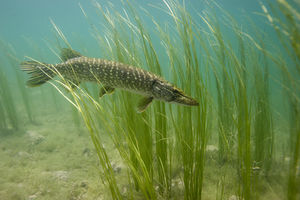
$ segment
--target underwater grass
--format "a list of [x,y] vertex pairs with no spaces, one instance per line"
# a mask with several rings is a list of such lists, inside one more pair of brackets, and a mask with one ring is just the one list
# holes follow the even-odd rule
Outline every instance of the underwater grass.
[[33,123],[34,123],[33,109],[29,99],[30,99],[30,96],[26,87],[24,83],[25,80],[19,69],[19,65],[20,61],[17,57],[16,52],[13,47],[9,44],[7,44],[3,41],[0,41],[1,47],[6,57],[5,59],[9,64],[11,68],[14,72],[17,83],[18,89],[20,92],[23,105],[24,105],[25,111],[30,122]]
[[[12,92],[10,89],[9,83],[8,82],[6,73],[4,71],[3,63],[0,63],[0,89],[1,99],[0,97],[1,103],[1,110],[3,111],[1,115],[1,123],[3,126],[6,129],[10,127],[16,130],[20,129],[19,128],[19,121],[15,105],[15,101],[13,99]],[[7,121],[6,119],[7,117]]]
[[[121,102],[120,107],[121,113],[126,115],[130,117],[123,117],[125,123],[123,124],[123,120],[116,119],[115,117],[109,117],[111,112],[117,116],[119,115],[118,108],[108,111],[109,113],[104,112],[93,98],[87,95],[87,93],[83,92],[84,95],[89,97],[87,101],[90,104],[95,107],[97,111],[96,116],[101,117],[101,122],[106,132],[108,132],[115,144],[115,145],[119,151],[120,155],[130,170],[132,177],[135,182],[135,187],[137,190],[141,190],[144,195],[147,199],[155,199],[155,193],[153,184],[151,176],[151,170],[149,173],[149,165],[145,165],[145,156],[139,148],[144,148],[148,146],[144,146],[137,142],[136,134],[132,129],[137,127],[141,123],[136,123],[136,121],[133,121],[131,117],[137,115],[134,109],[130,105],[131,100],[125,103],[117,99],[116,100]],[[101,143],[99,137],[94,137],[93,129],[89,128],[94,144],[98,146],[97,151],[102,164],[106,167],[105,174],[106,174],[105,178],[112,193],[112,197],[115,199],[120,199],[119,193],[120,193],[115,183],[115,177],[113,171],[111,171],[110,163],[106,155],[107,155],[104,148],[98,148]],[[87,117],[85,120],[86,125],[89,127],[91,126],[90,117]],[[128,148],[125,148],[123,142],[123,138],[127,143]],[[84,109],[90,110],[90,107],[84,107]],[[130,99],[129,94],[128,96],[123,99]],[[124,109],[121,107],[125,105]],[[98,132],[100,130],[95,128]],[[85,102],[84,99],[80,100]],[[143,126],[148,129],[148,124],[147,127]],[[75,94],[73,90],[73,94]]]
[[30,122],[33,123],[35,122],[33,113],[33,109],[31,104],[30,101],[30,97],[28,93],[28,90],[24,84],[24,78],[21,74],[17,67],[19,62],[19,60],[13,59],[17,57],[12,54],[11,54],[9,58],[10,65],[14,68],[16,78],[19,90],[21,94],[22,99],[25,109],[27,116]]
[[[135,102],[131,95],[121,93],[122,100],[116,99],[127,103],[118,105],[119,109],[125,112],[113,112],[117,115],[123,114],[122,120],[117,123],[113,116],[111,122],[117,132],[123,134],[122,138],[127,142],[128,150],[125,148],[120,140],[120,135],[116,135],[116,133],[112,132],[112,138],[116,145],[122,158],[123,158],[131,172],[132,177],[136,189],[141,191],[146,199],[156,199],[160,194],[169,199],[171,183],[170,174],[171,159],[167,158],[171,152],[168,146],[166,109],[163,103],[156,103],[153,110],[156,114],[153,116],[149,115],[147,111],[142,115],[137,114],[131,102]],[[185,159],[190,157],[190,153],[194,154],[185,166],[184,171],[184,178],[187,189],[189,188],[185,194],[187,199],[201,198],[205,145],[205,138],[207,125],[206,122],[206,114],[201,120],[200,115],[207,112],[205,99],[203,94],[203,106],[197,112],[192,113],[190,108],[182,109],[183,113],[184,119],[177,128],[179,131],[177,135],[180,139],[180,143],[182,146],[182,162],[185,163]],[[137,28],[137,32],[141,35],[140,40],[143,58],[139,58],[137,53],[132,51],[123,32],[121,41],[117,30],[112,28],[112,32],[108,38],[114,42],[110,46],[113,50],[111,55],[116,55],[117,60],[127,63],[131,63],[137,60],[145,60],[147,66],[152,66],[159,73],[160,67],[157,56],[151,41],[138,18],[135,18],[136,14],[132,9],[133,20],[136,20]],[[157,174],[153,174],[152,132],[155,134],[156,145],[155,154],[157,159],[156,164]],[[113,198],[119,198],[116,191],[118,191],[111,180],[114,175],[108,171],[108,178],[106,178],[111,189]],[[193,66],[188,66],[188,77],[191,77],[193,67],[196,72],[197,58],[195,58]],[[88,122],[93,119],[89,116],[82,115],[86,121],[86,125],[90,127],[93,122]],[[109,14],[105,13],[100,9],[100,10],[109,23],[113,24]],[[99,138],[92,136],[95,144],[99,145]],[[154,188],[156,184],[161,188],[158,195]],[[97,106],[96,101],[89,97],[92,105]],[[195,129],[191,128],[200,121],[204,126],[197,125]],[[186,49],[186,58],[193,55]],[[183,118],[179,114],[180,110],[178,108],[177,119]],[[98,147],[96,151],[105,152],[105,150]],[[95,130],[88,128],[93,136]],[[154,124],[154,130],[150,128],[152,123]],[[79,99],[81,103],[85,104],[83,99]],[[191,87],[188,90],[192,91],[191,84],[186,83]],[[134,35],[136,30],[130,29]],[[128,54],[130,58],[134,58],[134,60],[128,60]],[[111,128],[110,126],[106,127],[104,126],[105,130]],[[84,105],[83,109],[90,109]],[[103,159],[103,163],[110,161]],[[197,55],[194,47],[194,55]],[[80,103],[76,103],[77,109]],[[192,149],[192,151],[186,151],[186,149]],[[145,134],[142,138],[140,134]],[[192,137],[188,136],[191,132]],[[202,94],[198,92],[198,96]],[[191,46],[194,45],[192,41]],[[181,133],[183,137],[179,136]],[[141,132],[136,130],[142,130]]]
[[[117,186],[115,176],[106,151],[101,141],[99,130],[97,125],[93,119],[91,109],[87,107],[89,103],[94,103],[94,108],[97,108],[98,112],[104,113],[102,109],[96,101],[88,94],[81,90],[76,94],[70,85],[71,84],[67,81],[60,75],[60,76],[64,82],[59,82],[59,84],[68,89],[73,98],[74,101],[70,100],[67,96],[63,96],[68,99],[68,100],[80,113],[90,134],[91,138],[96,150],[100,163],[102,167],[104,178],[107,182],[112,195],[113,199],[122,199],[120,192]],[[61,90],[55,86],[54,87],[58,90],[63,94]],[[87,98],[87,100],[84,99]]]
[[[3,95],[2,87],[0,90],[0,128],[1,130],[6,129],[7,129],[7,124],[5,115],[4,104],[4,100],[2,99],[4,94]],[[1,70],[0,72],[0,76],[3,76]]]
[[[184,199],[202,199],[203,178],[207,137],[209,131],[208,114],[209,111],[208,96],[203,79],[206,79],[205,75],[201,77],[201,72],[199,68],[199,54],[196,49],[197,49],[196,40],[194,36],[194,23],[192,18],[183,6],[179,5],[172,1],[164,1],[168,9],[169,14],[174,21],[183,52],[174,51],[174,48],[179,48],[171,45],[168,55],[173,57],[171,60],[182,57],[179,61],[178,66],[172,66],[174,79],[187,92],[196,96],[200,103],[199,107],[193,110],[189,108],[179,107],[174,111],[171,111],[172,115],[172,124],[175,128],[176,141],[181,155],[179,164],[183,166]],[[175,70],[180,72],[176,74]],[[169,41],[173,39],[168,39]]]
[[[273,158],[274,138],[273,121],[273,117],[270,106],[271,102],[270,102],[269,73],[269,66],[266,53],[262,52],[263,61],[262,61],[264,68],[259,68],[259,63],[254,63],[255,89],[256,95],[255,103],[254,133],[254,140],[253,142],[255,147],[254,152],[253,158],[255,162],[255,167],[259,167],[259,170],[263,170],[267,177],[272,164]],[[264,42],[261,40],[260,44],[264,50]],[[253,49],[251,55],[258,56]],[[257,62],[259,59],[257,57],[252,60]]]
[[300,195],[299,190],[299,182],[300,184],[299,173],[297,176],[297,166],[299,169],[300,157],[300,128],[299,123],[300,117],[299,113],[300,107],[299,95],[300,89],[300,61],[300,15],[299,11],[294,8],[299,8],[300,6],[299,2],[295,2],[294,7],[290,3],[284,0],[280,0],[274,5],[270,5],[271,11],[275,18],[272,17],[270,13],[264,5],[261,5],[265,15],[275,30],[282,45],[289,57],[289,61],[282,58],[278,58],[277,62],[283,78],[284,90],[285,90],[289,107],[288,111],[289,119],[289,137],[290,157],[286,198],[293,200],[299,198]]
[[[218,183],[216,199],[225,199],[235,193],[239,199],[253,199],[260,198],[261,192],[267,188],[268,192],[273,192],[272,177],[274,158],[274,149],[273,114],[270,97],[272,92],[269,87],[271,64],[278,64],[283,73],[284,84],[287,88],[290,119],[290,163],[287,190],[287,199],[296,199],[298,194],[296,186],[299,181],[297,169],[299,162],[299,105],[299,82],[298,75],[290,73],[285,60],[272,56],[263,43],[242,32],[233,19],[227,16],[229,27],[237,40],[237,45],[228,41],[218,18],[207,13],[201,14],[195,20],[184,6],[175,1],[164,1],[165,8],[161,8],[173,21],[166,25],[151,18],[157,30],[156,35],[151,35],[139,13],[127,2],[123,2],[124,12],[115,11],[113,7],[104,8],[98,3],[94,3],[103,23],[103,32],[93,25],[92,30],[100,49],[104,49],[107,58],[147,69],[170,79],[174,83],[199,100],[200,104],[196,109],[156,102],[142,114],[135,113],[136,95],[119,91],[115,94],[98,99],[94,88],[87,86],[79,88],[58,74],[59,78],[53,85],[73,106],[74,121],[78,120],[75,112],[79,112],[89,132],[97,153],[103,174],[102,179],[109,189],[113,199],[202,199],[207,176],[205,176],[206,146],[208,142],[218,143],[218,170],[226,173],[222,166],[236,171],[236,176],[230,179],[235,181],[233,189],[226,186],[225,174]],[[112,140],[125,166],[128,177],[127,183],[120,183],[103,142],[105,135]],[[297,71],[299,66],[296,48],[299,41],[294,37],[290,44],[294,48],[289,48]],[[157,37],[163,46],[167,55],[167,60],[163,61],[159,58],[157,48],[162,48],[154,42]],[[53,23],[58,36],[67,46],[72,47],[57,26]],[[254,173],[256,167],[271,175],[266,179]],[[214,130],[216,130],[217,140],[208,141]],[[162,68],[168,62],[170,74],[166,74]],[[68,90],[70,94],[66,94],[55,85],[61,85]],[[281,41],[287,38],[279,31]],[[90,20],[81,5],[80,7],[86,18]],[[173,184],[179,180],[184,186]],[[124,184],[128,191],[123,192]],[[216,91],[215,99],[212,91]],[[291,26],[296,24],[291,21]]]
[[[171,188],[170,189],[171,184],[170,179],[170,168],[171,164],[169,158],[168,151],[169,147],[168,147],[167,122],[166,111],[165,104],[160,102],[156,102],[153,110],[154,116],[154,125],[155,145],[156,149],[155,154],[157,160],[156,167],[158,174],[159,192],[167,198],[170,196]],[[143,53],[144,59],[150,71],[154,72],[159,75],[162,75],[162,70],[160,64],[159,59],[155,50],[149,34],[145,29],[142,22],[134,9],[132,5],[129,5],[130,10],[134,20],[137,25],[139,36],[140,34],[140,39],[142,46]],[[150,144],[151,137],[148,138]]]
[[217,95],[218,109],[218,128],[219,128],[218,132],[219,138],[218,136],[219,156],[219,161],[221,164],[226,161],[232,159],[233,149],[231,148],[234,143],[234,138],[235,136],[233,132],[233,120],[234,104],[230,104],[233,100],[233,95],[231,91],[233,83],[230,66],[226,63],[231,63],[227,58],[227,54],[225,45],[224,41],[219,24],[212,26],[212,20],[216,21],[215,16],[213,19],[208,18],[207,21],[214,30],[214,35],[218,43],[218,44],[214,50],[216,54],[217,58],[217,66],[213,68],[220,67],[221,69],[221,75],[217,74],[217,70],[214,70],[214,74],[216,82]]
[[[122,91],[121,96],[122,100],[118,100],[121,112],[117,114],[124,115],[121,126],[126,127],[127,133],[124,134],[130,144],[127,145],[132,146],[129,150],[130,160],[131,164],[134,168],[132,172],[135,187],[137,190],[141,189],[147,199],[156,199],[153,185],[153,162],[152,136],[151,127],[151,119],[152,121],[151,113],[148,111],[142,114],[137,113],[134,103],[136,103],[136,98],[129,94]],[[135,41],[132,41],[133,35],[130,36],[125,33],[123,26],[120,26],[118,31],[116,24],[129,23],[120,17],[120,15],[116,12],[117,19],[114,19],[108,12],[104,12],[99,4],[97,4],[98,9],[108,22],[114,22],[113,25],[108,23],[108,30],[111,30],[109,40],[112,41],[112,51],[112,55],[115,55],[115,59],[119,61],[139,66],[141,65],[141,61],[136,50]],[[141,181],[147,183],[148,189],[141,185]],[[148,177],[144,180],[139,180],[141,176]],[[140,170],[142,174],[138,175]],[[120,38],[122,33],[122,41]],[[133,31],[131,34],[135,34]],[[124,152],[120,152],[122,155]]]
[[[213,66],[213,74],[216,82],[217,100],[218,108],[217,112],[218,116],[218,122],[219,160],[219,164],[224,164],[224,161],[236,160],[236,167],[238,175],[238,186],[237,193],[239,198],[252,199],[251,194],[251,167],[252,163],[251,156],[251,149],[250,145],[251,141],[251,122],[252,118],[251,107],[251,103],[248,92],[249,82],[247,76],[248,72],[246,70],[249,64],[246,59],[244,42],[240,30],[236,27],[236,23],[232,18],[225,15],[230,24],[230,27],[238,40],[238,51],[235,51],[231,43],[226,41],[221,29],[215,17],[207,16],[203,16],[202,19],[209,28],[212,37],[210,43],[216,44],[212,51],[216,56]],[[236,150],[236,154],[234,154],[234,150]],[[236,145],[236,148],[232,148]]]
[[[234,123],[233,116],[235,111],[234,96],[233,92],[234,86],[235,77],[233,75],[233,65],[230,54],[235,54],[235,52],[229,52],[226,41],[222,32],[219,21],[217,19],[216,15],[210,15],[206,14],[200,15],[200,16],[205,25],[207,25],[208,29],[211,32],[204,35],[208,38],[208,44],[206,44],[205,51],[209,59],[209,64],[212,68],[213,76],[215,80],[215,85],[217,97],[217,111],[216,115],[218,119],[218,142],[219,152],[218,150],[219,158],[219,162],[221,165],[228,161],[232,160],[233,158],[234,149],[232,147],[235,143]],[[206,43],[205,42],[201,42],[202,46]],[[222,12],[226,12],[223,9]],[[233,20],[231,23],[235,23]]]
[[251,128],[251,119],[250,117],[251,113],[249,106],[247,90],[247,84],[248,86],[246,68],[245,51],[242,39],[239,34],[240,57],[240,62],[235,58],[236,64],[236,68],[235,73],[237,78],[238,84],[236,93],[235,97],[237,106],[237,126],[238,148],[237,146],[238,152],[238,163],[240,168],[239,174],[240,172],[242,183],[242,190],[240,194],[242,198],[251,199],[251,180],[250,180],[252,164],[251,161],[251,148],[250,144]]
[[[208,118],[209,114],[208,95],[206,91],[203,79],[200,74],[198,53],[196,49],[196,42],[194,37],[193,24],[191,17],[184,8],[177,5],[171,2],[165,2],[168,9],[169,14],[173,17],[183,50],[183,59],[178,59],[180,52],[172,51],[177,47],[169,46],[167,50],[172,61],[177,60],[177,66],[172,68],[184,73],[177,73],[173,70],[173,79],[176,80],[178,85],[182,85],[188,93],[193,93],[201,100],[201,104],[198,109],[194,112],[189,108],[170,108],[171,124],[174,128],[176,140],[176,145],[179,149],[180,154],[179,165],[183,166],[184,199],[201,199],[203,180],[205,153],[209,125]],[[126,127],[125,138],[129,147],[129,153],[123,148],[118,149],[120,154],[127,163],[133,177],[135,187],[137,190],[141,189],[146,199],[156,199],[157,195],[154,189],[154,183],[152,177],[156,178],[153,169],[157,169],[158,173],[158,183],[159,187],[167,191],[171,181],[168,176],[170,167],[172,164],[170,159],[167,159],[168,155],[168,147],[166,131],[168,114],[163,106],[157,103],[153,110],[156,114],[151,117],[155,117],[154,124],[154,130],[156,141],[156,149],[155,153],[158,158],[156,168],[153,166],[151,160],[150,168],[145,167],[150,158],[145,159],[143,151],[144,146],[138,144],[152,144],[151,139],[151,129],[148,128],[152,122],[147,121],[142,127],[145,127],[146,140],[143,142],[137,131],[137,124],[144,124],[138,121],[140,117],[135,113],[133,103],[134,99],[126,93],[122,95],[122,101],[126,102],[124,119],[118,124],[122,127]],[[117,23],[108,11],[106,14],[97,3],[99,9],[108,23],[108,30],[112,30],[108,34],[109,46],[117,60],[127,63],[141,64],[134,61],[145,60],[146,66],[155,66],[152,70],[160,74],[160,66],[153,45],[135,11],[131,10],[134,22],[128,20],[124,20],[129,26],[132,35],[141,35],[140,40],[128,39],[124,33],[119,33]],[[240,65],[245,65],[244,50],[241,43],[241,61],[236,57],[233,50],[225,53],[231,58],[230,62],[236,64],[234,70],[239,86],[233,88],[239,115],[237,121],[237,126],[239,142],[238,157],[240,160],[239,170],[243,181],[243,189],[240,195],[248,200],[250,196],[250,126],[248,112],[247,88],[245,88],[245,84],[247,84],[246,73]],[[217,31],[217,37],[221,45],[223,41],[220,31]],[[142,56],[130,49],[142,48]],[[139,43],[141,47],[134,47],[130,46],[128,41],[132,42],[132,44]],[[160,28],[166,42],[171,40]],[[152,119],[147,113],[142,116],[145,120]],[[113,141],[121,146],[117,136]],[[192,83],[196,83],[196,87],[192,87]],[[146,180],[141,180],[141,177],[146,177]],[[117,132],[124,132],[123,128]],[[233,81],[231,81],[231,87],[233,87]],[[195,90],[197,87],[202,89]],[[247,148],[244,151],[245,144]],[[121,16],[118,12],[116,15]],[[223,64],[225,55],[223,56]],[[131,60],[127,58],[135,58]]]
[[[57,99],[56,92],[53,88],[50,92],[51,92],[52,101],[53,101],[55,109],[57,110],[55,111],[59,111],[59,104]],[[78,123],[77,118],[79,117],[74,116],[74,120],[77,126]],[[74,114],[75,116],[75,113]]]

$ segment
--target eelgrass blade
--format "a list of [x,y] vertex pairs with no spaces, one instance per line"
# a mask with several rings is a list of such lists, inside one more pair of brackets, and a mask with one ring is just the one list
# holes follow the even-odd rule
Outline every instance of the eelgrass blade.
[[299,117],[300,103],[299,99],[300,85],[299,81],[300,75],[300,30],[299,26],[300,20],[300,14],[298,9],[300,6],[299,2],[295,2],[293,7],[289,1],[281,0],[274,5],[270,4],[272,15],[277,18],[273,18],[265,6],[261,4],[264,13],[276,32],[279,40],[286,51],[292,64],[288,64],[280,59],[276,59],[279,68],[283,77],[285,87],[284,87],[286,94],[289,107],[288,113],[289,115],[289,137],[290,155],[291,159],[289,165],[287,192],[286,199],[296,200],[299,196],[298,186],[300,182],[299,178],[297,178],[297,165],[299,165],[300,155],[300,136]]
[[4,73],[3,66],[1,62],[0,65],[0,89],[2,93],[2,100],[3,100],[2,104],[8,119],[9,123],[12,127],[13,129],[18,130],[19,128],[19,122],[15,106],[15,102],[13,99],[12,92],[9,85],[6,77],[7,77]]

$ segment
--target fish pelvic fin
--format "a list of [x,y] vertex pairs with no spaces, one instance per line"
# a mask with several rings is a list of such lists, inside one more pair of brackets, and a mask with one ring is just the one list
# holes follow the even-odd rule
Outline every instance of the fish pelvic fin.
[[100,98],[106,94],[112,94],[115,90],[116,89],[110,86],[104,86],[100,89],[99,94],[99,98]]
[[138,104],[137,111],[139,113],[140,113],[144,112],[151,103],[152,102],[154,98],[152,97],[145,97],[141,99]]
[[26,72],[31,76],[27,82],[26,81],[27,86],[32,87],[34,87],[39,86],[43,84],[54,77],[55,76],[55,72],[51,68],[54,66],[52,65],[40,62],[34,61],[25,61],[20,64],[20,66],[21,70]]
[[63,48],[61,49],[61,53],[60,57],[62,60],[64,62],[70,59],[78,57],[79,57],[83,56],[78,52],[70,48]]

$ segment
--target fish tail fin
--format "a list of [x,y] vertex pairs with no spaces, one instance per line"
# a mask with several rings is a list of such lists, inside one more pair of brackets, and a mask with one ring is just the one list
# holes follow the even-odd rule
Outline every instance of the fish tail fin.
[[20,64],[21,68],[21,70],[26,72],[31,76],[27,82],[26,81],[27,86],[32,87],[34,87],[39,86],[43,84],[54,77],[55,76],[55,72],[51,68],[54,66],[50,64],[47,64],[35,61],[25,61]]

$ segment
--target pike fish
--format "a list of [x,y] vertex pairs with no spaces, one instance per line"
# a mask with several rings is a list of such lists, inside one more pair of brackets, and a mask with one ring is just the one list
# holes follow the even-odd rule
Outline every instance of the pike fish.
[[63,48],[61,54],[62,62],[57,64],[48,64],[35,61],[25,61],[20,64],[22,70],[31,75],[26,84],[30,87],[39,86],[54,78],[59,73],[68,81],[72,84],[74,88],[84,81],[95,82],[100,83],[102,86],[99,93],[99,97],[102,97],[103,95],[112,93],[116,89],[121,89],[140,94],[144,97],[139,101],[137,111],[142,112],[150,105],[153,100],[158,100],[172,103],[176,103],[189,106],[198,106],[199,104],[195,99],[187,95],[181,90],[159,76],[155,74],[145,70],[119,62],[112,61],[104,59],[86,57],[71,49],[67,48]]

